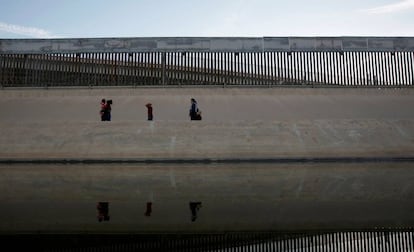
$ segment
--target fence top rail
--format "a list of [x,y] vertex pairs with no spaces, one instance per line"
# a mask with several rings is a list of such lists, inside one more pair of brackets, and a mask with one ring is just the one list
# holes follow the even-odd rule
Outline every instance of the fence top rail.
[[138,37],[136,38],[73,38],[51,39],[0,39],[0,54],[40,54],[63,53],[110,53],[159,52],[414,52],[414,37]]

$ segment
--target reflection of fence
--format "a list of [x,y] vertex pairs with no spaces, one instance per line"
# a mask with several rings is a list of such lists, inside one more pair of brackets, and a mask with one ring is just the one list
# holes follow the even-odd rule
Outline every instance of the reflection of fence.
[[414,52],[410,49],[402,51],[349,51],[327,50],[319,51],[315,50],[305,51],[234,51],[229,52],[217,51],[177,51],[121,52],[43,53],[7,53],[0,54],[0,83],[2,87],[50,86],[126,86],[159,85],[254,85],[271,86],[275,85],[350,86],[414,86]]
[[362,252],[375,251],[399,252],[404,251],[414,251],[414,235],[412,231],[380,229],[372,231],[326,232],[251,232],[237,233],[231,232],[227,233],[193,234],[108,234],[45,235],[39,234],[27,235],[7,235],[0,237],[1,244],[25,250],[46,251],[160,251],[285,251],[307,251],[311,252],[334,251],[358,251]]

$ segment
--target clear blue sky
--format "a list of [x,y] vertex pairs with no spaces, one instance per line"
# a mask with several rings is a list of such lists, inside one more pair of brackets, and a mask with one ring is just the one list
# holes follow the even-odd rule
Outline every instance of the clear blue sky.
[[221,36],[342,36],[414,36],[414,0],[185,0],[45,0],[0,0],[0,38],[54,38],[115,37]]

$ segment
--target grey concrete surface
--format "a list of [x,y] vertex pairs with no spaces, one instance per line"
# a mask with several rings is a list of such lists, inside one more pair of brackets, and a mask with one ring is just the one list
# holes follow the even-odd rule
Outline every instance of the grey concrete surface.
[[[412,157],[414,142],[414,89],[266,89],[178,88],[174,89],[58,89],[18,90],[6,89],[0,91],[0,159],[109,159],[136,158],[149,159],[222,158],[347,157]],[[413,162],[383,163],[370,163],[260,164],[256,163],[232,164],[112,165],[0,165],[0,232],[77,232],[199,232],[261,230],[337,229],[412,226],[414,221],[414,182]],[[112,122],[100,122],[98,113],[100,98],[114,99]],[[99,223],[96,218],[96,205],[98,201],[109,201],[111,221]],[[203,121],[189,121],[188,114],[191,96],[197,99],[204,116]],[[191,222],[190,201],[201,201],[203,205],[195,222]],[[146,121],[146,102],[153,102],[155,122]],[[153,202],[153,213],[151,217],[144,216],[147,201]]]
[[[414,149],[414,108],[413,90],[409,89],[271,89],[177,89],[120,89],[84,90],[2,90],[0,104],[0,158],[148,158],[233,158],[237,157],[254,158],[348,156],[411,156]],[[98,114],[100,98],[113,99],[112,122],[101,122]],[[197,98],[203,117],[203,121],[190,121],[188,115],[191,97]],[[151,122],[146,121],[146,102],[153,103],[155,120]]]
[[103,52],[184,52],[190,51],[217,52],[245,52],[290,51],[386,51],[394,52],[414,50],[414,37],[153,37],[151,38],[85,38],[63,39],[0,39],[0,54],[15,53],[80,53]]

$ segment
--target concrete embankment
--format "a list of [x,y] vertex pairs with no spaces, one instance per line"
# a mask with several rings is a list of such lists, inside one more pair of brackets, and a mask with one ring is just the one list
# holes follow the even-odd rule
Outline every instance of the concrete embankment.
[[[410,157],[414,149],[414,90],[408,89],[259,89],[227,89],[217,88],[195,89],[178,89],[91,89],[77,90],[73,89],[31,90],[2,90],[0,104],[1,131],[0,136],[0,158],[5,159],[117,159],[121,158],[138,159],[204,159],[311,157]],[[113,99],[112,122],[100,122],[98,113],[100,98]],[[196,98],[203,113],[203,121],[189,121],[188,112],[191,97]],[[151,122],[146,121],[146,109],[144,105],[148,102],[153,103],[155,120]]]

